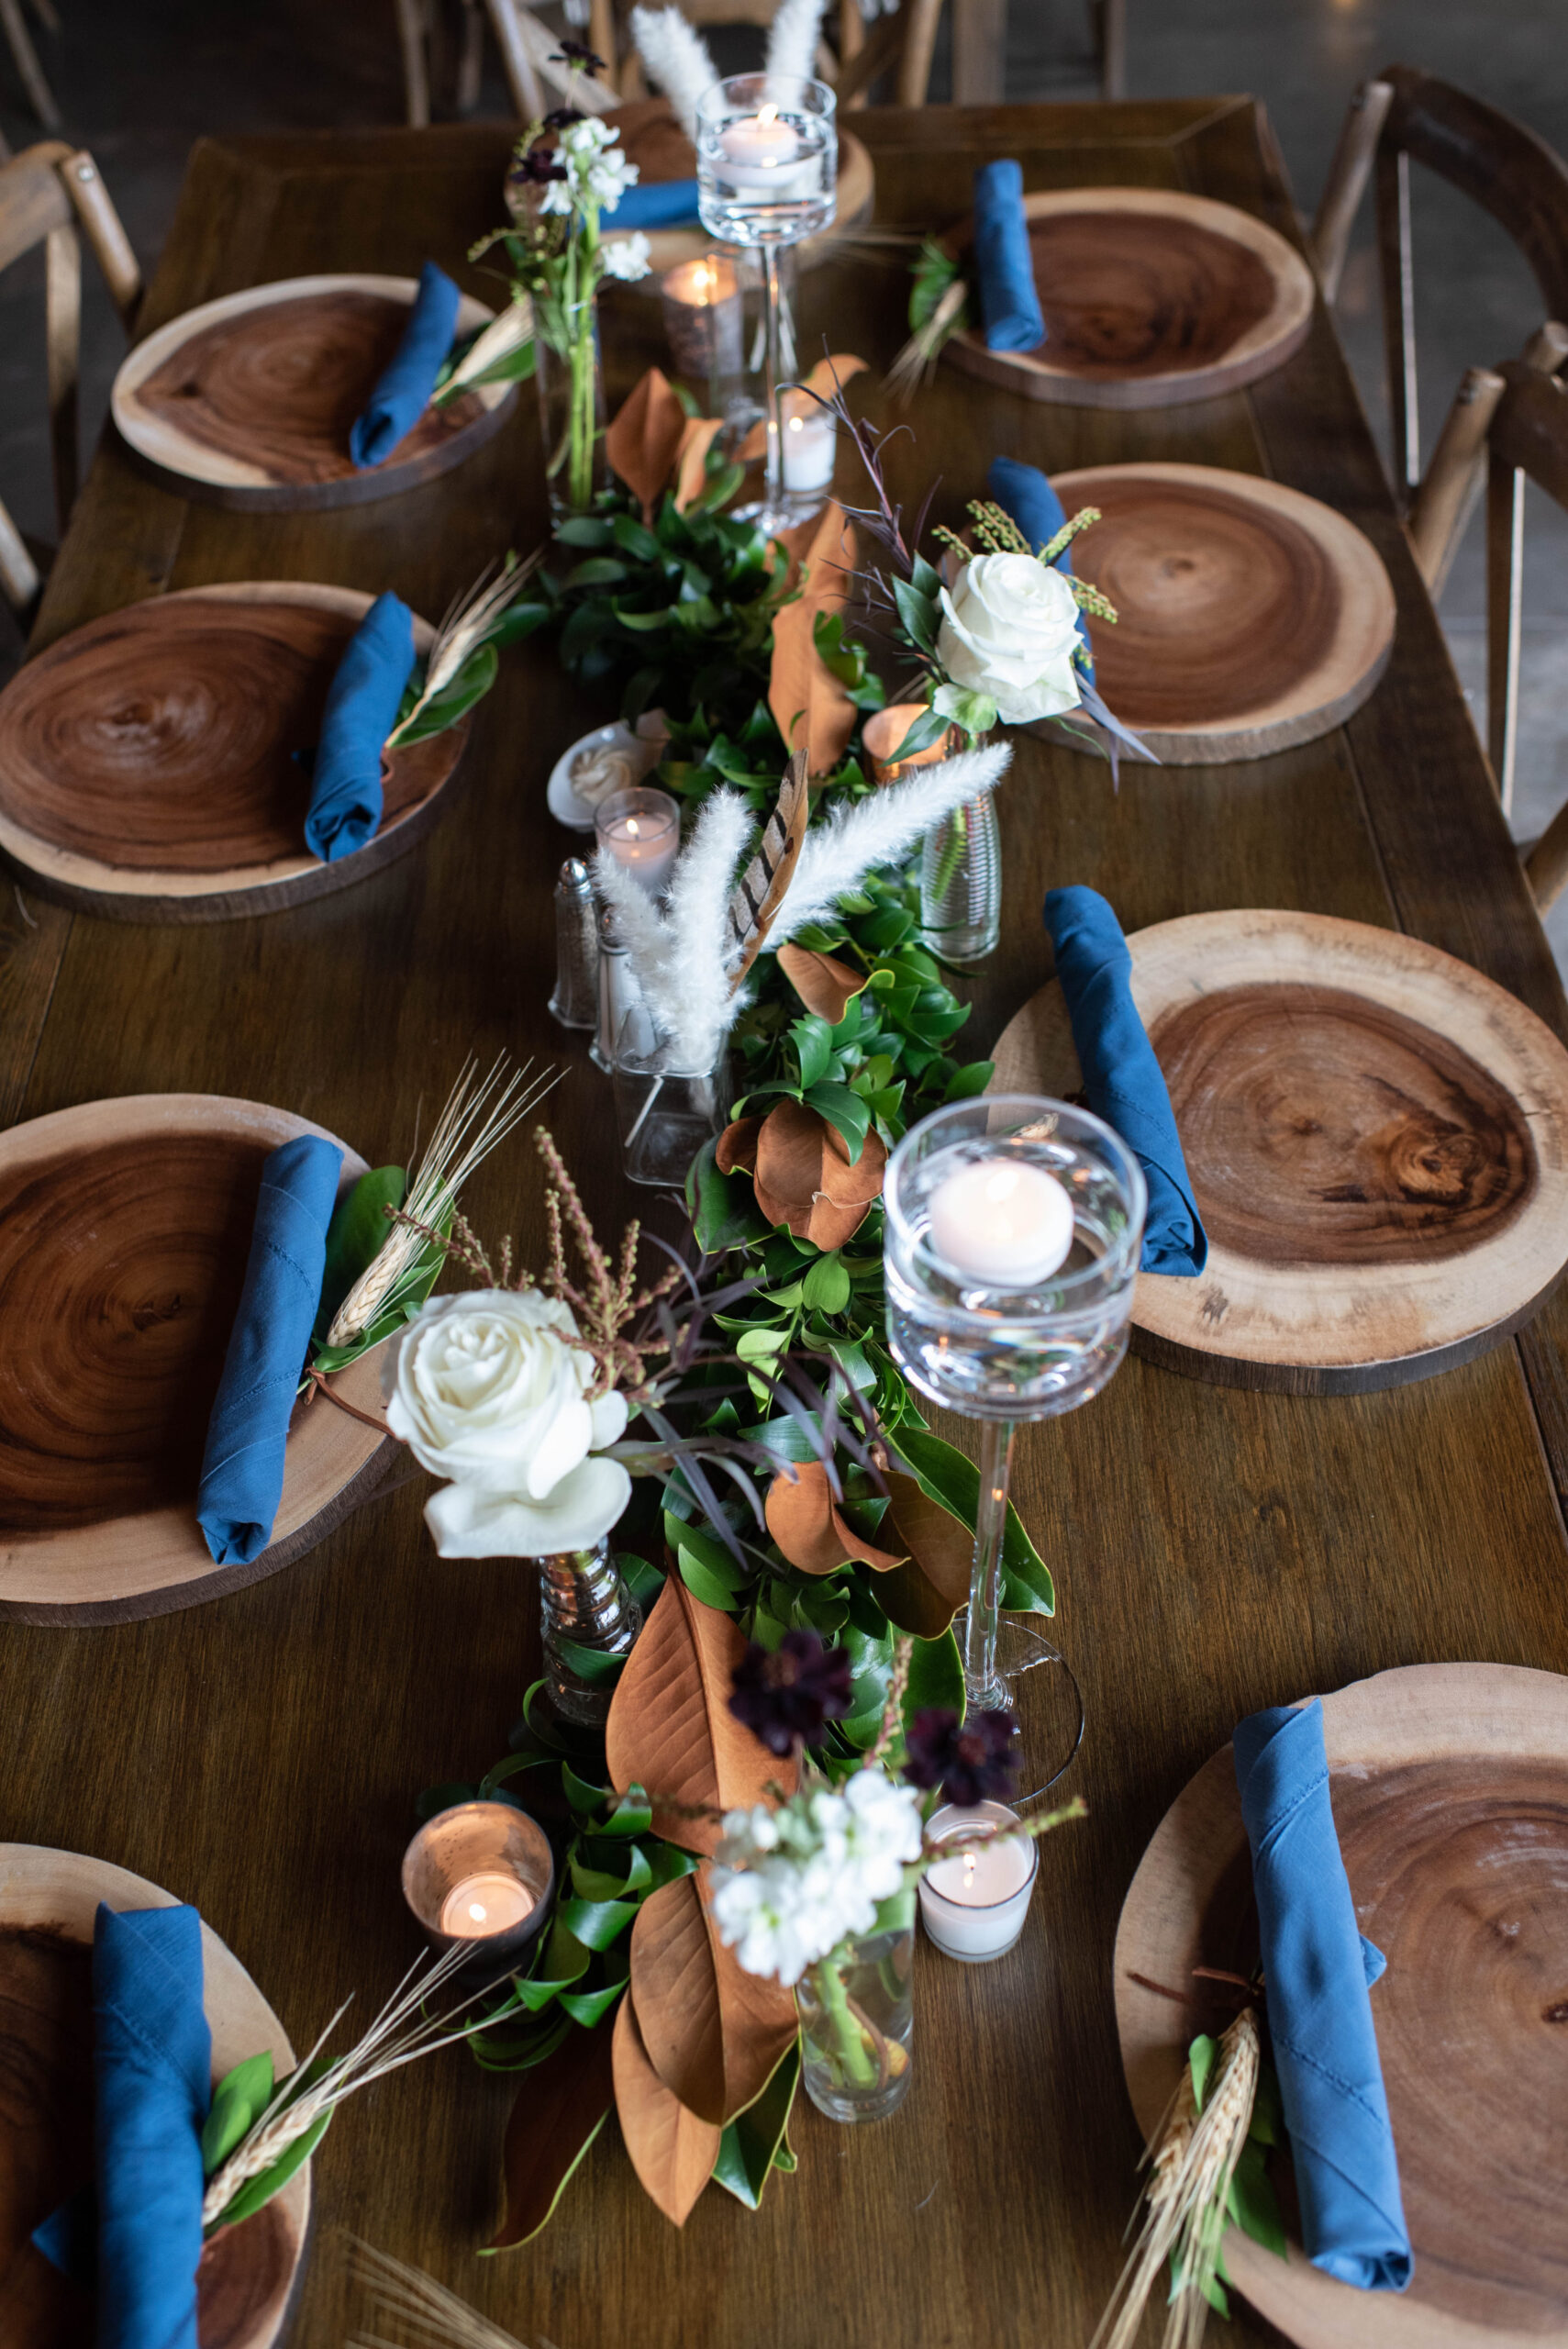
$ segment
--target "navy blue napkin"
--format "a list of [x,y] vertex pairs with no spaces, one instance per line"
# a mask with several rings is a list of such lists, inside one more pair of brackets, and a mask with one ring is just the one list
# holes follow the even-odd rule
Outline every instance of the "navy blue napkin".
[[698,181],[695,178],[633,184],[623,192],[613,212],[603,215],[605,223],[611,233],[621,229],[661,230],[699,225]]
[[[1017,524],[1036,552],[1054,537],[1068,518],[1054,486],[1042,470],[1002,455],[993,459],[987,473],[987,488],[991,497]],[[1072,544],[1057,558],[1052,567],[1072,577]],[[1086,619],[1081,613],[1076,630],[1086,651],[1090,643]],[[1091,658],[1088,675],[1093,678],[1093,662]]]
[[1405,2290],[1414,2266],[1367,1987],[1383,1969],[1380,1955],[1361,1937],[1331,1811],[1320,1701],[1298,1709],[1274,1707],[1250,1716],[1236,1730],[1233,1749],[1243,1818],[1251,1851],[1271,2039],[1292,2151],[1306,2247],[1313,2264],[1341,2281],[1367,2289]]
[[336,1144],[306,1133],[272,1151],[263,1167],[244,1286],[208,1426],[196,1512],[211,1554],[218,1564],[250,1562],[266,1548],[283,1492],[287,1431],[322,1288],[328,1228],[333,1212],[342,1156]]
[[350,454],[356,470],[371,470],[384,462],[424,413],[454,339],[461,295],[458,287],[435,263],[424,263],[409,319],[395,355],[374,386],[364,409],[350,429]]
[[1121,1136],[1143,1169],[1149,1191],[1140,1265],[1147,1272],[1195,1277],[1207,1263],[1207,1242],[1195,1204],[1165,1083],[1134,1005],[1130,988],[1131,958],[1114,912],[1102,896],[1084,885],[1051,890],[1045,899],[1044,920],[1052,941],[1089,1107]]
[[328,694],[319,741],[310,763],[310,799],[305,828],[306,845],[322,861],[332,862],[365,845],[377,832],[383,811],[382,755],[415,660],[412,614],[395,595],[384,592],[371,607],[343,654]]
[[990,350],[1016,352],[1034,351],[1047,338],[1033,269],[1027,220],[1022,207],[1022,169],[1016,160],[997,160],[979,167],[974,177],[973,251],[985,341]]

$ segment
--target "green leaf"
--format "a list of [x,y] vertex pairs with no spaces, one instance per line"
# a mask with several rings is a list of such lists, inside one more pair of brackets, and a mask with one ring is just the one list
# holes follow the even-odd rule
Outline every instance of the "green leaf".
[[851,1276],[837,1252],[821,1255],[806,1273],[802,1284],[803,1300],[808,1308],[833,1315],[842,1312],[851,1299]]
[[806,1105],[816,1109],[840,1134],[851,1164],[857,1163],[862,1154],[872,1118],[868,1105],[845,1085],[827,1080],[814,1084],[803,1096]]
[[[208,2236],[221,2227],[237,2224],[263,2207],[307,2161],[326,2132],[334,2114],[330,2106],[299,2137],[287,2145],[275,2163],[243,2186],[216,2221],[203,2232]],[[328,2069],[327,2058],[318,2058],[291,2076],[291,2102]]]
[[[712,2177],[749,2209],[757,2209],[771,2169],[794,2168],[794,2156],[788,2154],[786,2132],[802,2065],[799,2037],[791,2043],[756,2099],[725,2127]],[[782,2149],[788,2159],[778,2159]]]
[[685,1552],[729,1592],[738,1591],[750,1577],[721,1542],[700,1524],[682,1520],[667,1508],[663,1515],[664,1538],[674,1553]]
[[592,1950],[608,1949],[635,1919],[639,1903],[626,1900],[591,1901],[566,1898],[558,1904],[558,1920],[573,1936]]
[[[978,1469],[964,1455],[931,1434],[900,1425],[895,1447],[925,1492],[968,1525],[974,1525],[979,1496]],[[1010,1502],[1003,1542],[1003,1569],[1015,1589],[1005,1597],[1009,1608],[1054,1615],[1054,1590],[1051,1575]]]
[[326,1246],[326,1263],[320,1303],[313,1331],[313,1344],[323,1343],[337,1312],[354,1284],[376,1256],[392,1229],[386,1210],[402,1208],[406,1192],[406,1174],[401,1167],[388,1166],[367,1171],[339,1203],[329,1224]]
[[997,708],[994,697],[958,685],[949,681],[942,684],[933,696],[932,708],[953,724],[973,740],[990,731],[997,723]]
[[609,520],[589,516],[573,517],[558,526],[553,536],[559,543],[573,546],[604,547],[613,542],[613,530]]
[[204,2176],[210,2178],[243,2139],[272,2098],[274,2085],[272,2057],[269,2051],[242,2060],[225,2076],[214,2091],[211,2107],[201,2135]]
[[948,729],[948,718],[933,707],[925,710],[914,720],[901,741],[885,763],[891,764],[914,756],[936,744],[945,737]]
[[618,584],[629,576],[627,564],[606,554],[588,557],[574,566],[562,584],[567,589],[606,584]]
[[751,1244],[765,1237],[770,1228],[756,1205],[752,1185],[743,1174],[728,1175],[717,1170],[715,1142],[707,1141],[688,1172],[686,1188],[687,1205],[697,1243],[706,1254]]
[[1195,2108],[1198,2112],[1202,2111],[1217,2052],[1217,2042],[1211,2035],[1200,2034],[1192,2041],[1189,2049],[1189,2065]]
[[1264,2059],[1260,2067],[1249,2136],[1264,2147],[1276,2147],[1285,2143],[1286,2133],[1281,2092],[1276,2073],[1272,2064]]
[[682,1579],[685,1586],[700,1602],[721,1612],[733,1613],[737,1611],[739,1601],[728,1586],[714,1575],[683,1546],[678,1560]]
[[625,1653],[611,1653],[589,1648],[557,1632],[554,1639],[555,1647],[560,1654],[586,1686],[596,1687],[612,1686],[618,1678],[627,1660]]
[[944,1105],[977,1096],[984,1093],[994,1073],[995,1063],[990,1061],[981,1061],[958,1068],[949,1081],[942,1097]]
[[1262,2146],[1250,2136],[1241,2149],[1227,2199],[1227,2210],[1243,2232],[1282,2259],[1287,2258],[1286,2236],[1275,2191],[1267,2174],[1265,2154]]
[[560,1995],[559,2005],[579,2024],[590,2029],[603,2019],[624,1994],[626,1984],[624,1980],[612,1983],[592,1991],[581,1993],[564,1992]]
[[614,542],[642,563],[656,563],[661,561],[662,551],[659,541],[652,531],[630,515],[622,513],[614,517],[611,527]]
[[498,655],[493,643],[483,642],[467,657],[454,676],[439,692],[430,697],[408,723],[395,730],[397,747],[406,747],[451,728],[491,689],[498,673]]
[[899,618],[911,642],[920,651],[934,654],[940,606],[935,597],[921,595],[908,582],[894,577],[891,584]]
[[789,1031],[798,1056],[801,1086],[804,1092],[816,1085],[827,1072],[833,1047],[833,1032],[826,1020],[815,1014],[808,1014],[793,1022]]

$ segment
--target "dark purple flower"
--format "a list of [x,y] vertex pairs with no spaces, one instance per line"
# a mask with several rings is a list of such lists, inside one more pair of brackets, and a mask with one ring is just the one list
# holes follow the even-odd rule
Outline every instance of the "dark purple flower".
[[562,39],[559,50],[552,54],[550,61],[569,63],[591,76],[605,69],[606,61],[595,54],[589,46],[568,36]]
[[515,161],[509,175],[515,180],[539,184],[552,181],[563,181],[568,177],[567,167],[558,160],[553,149],[536,141],[528,150]]
[[826,1647],[818,1633],[809,1629],[786,1631],[778,1650],[771,1652],[756,1642],[750,1642],[734,1674],[728,1707],[734,1718],[756,1733],[777,1756],[789,1756],[798,1739],[809,1742],[819,1736],[827,1720],[847,1716],[851,1708],[851,1661],[845,1650]]
[[987,1799],[1006,1801],[1017,1788],[1017,1721],[1009,1710],[981,1710],[962,1721],[957,1714],[945,1709],[923,1709],[915,1714],[906,1732],[906,1780],[926,1790],[940,1788],[946,1800],[969,1809]]
[[541,128],[545,130],[559,130],[586,118],[581,110],[568,106],[563,106],[553,109],[543,117]]

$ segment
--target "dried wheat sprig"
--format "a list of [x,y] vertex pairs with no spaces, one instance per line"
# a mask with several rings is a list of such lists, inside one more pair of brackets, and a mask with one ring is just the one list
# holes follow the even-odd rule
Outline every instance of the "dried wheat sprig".
[[[406,2265],[345,2232],[351,2274],[370,2293],[373,2302],[372,2321],[394,2325],[413,2338],[414,2349],[522,2349],[515,2337],[479,2314],[471,2306],[418,2268]],[[379,2336],[356,2332],[347,2349],[388,2349]]]
[[390,751],[405,739],[428,704],[452,683],[471,655],[490,639],[506,608],[543,562],[545,550],[540,547],[520,562],[509,553],[498,568],[489,566],[471,588],[455,599],[444,618],[427,662],[424,683],[415,704],[388,737],[385,748]]
[[965,280],[958,276],[944,291],[930,317],[917,329],[900,350],[885,373],[884,383],[900,406],[906,406],[934,370],[941,350],[954,330],[967,297]]
[[[422,1952],[359,2042],[329,2065],[319,2080],[295,2095],[296,2074],[284,2080],[263,2112],[207,2184],[202,2211],[204,2229],[217,2223],[245,2184],[272,2168],[284,2152],[323,2115],[350,2096],[403,2065],[484,2028],[484,2018],[455,2029],[449,2028],[462,2006],[435,2018],[420,2012],[426,2001],[473,1953],[461,1943],[433,1958]],[[345,2001],[316,2043],[300,2071],[312,2063],[350,2002]]]

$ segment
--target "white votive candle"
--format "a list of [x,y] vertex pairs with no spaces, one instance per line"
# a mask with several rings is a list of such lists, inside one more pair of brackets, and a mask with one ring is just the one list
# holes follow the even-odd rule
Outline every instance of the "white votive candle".
[[959,1275],[999,1289],[1036,1286],[1062,1265],[1073,1245],[1074,1222],[1072,1202],[1064,1186],[1044,1169],[1019,1158],[996,1158],[966,1163],[937,1186],[929,1202],[929,1247],[941,1263]]
[[718,145],[726,160],[722,177],[733,186],[788,194],[798,177],[803,143],[792,126],[779,119],[777,105],[765,104],[755,116],[734,118],[719,135]]
[[795,492],[825,491],[832,483],[836,453],[836,421],[831,412],[803,390],[785,391],[782,398],[782,466],[784,489]]
[[987,1802],[973,1808],[947,1806],[933,1815],[927,1831],[929,1840],[953,1847],[952,1856],[939,1860],[918,1885],[920,1911],[928,1937],[945,1954],[967,1963],[988,1962],[1012,1948],[1022,1932],[1038,1868],[1038,1851],[1033,1840],[994,1841],[1002,1831],[1018,1826],[1018,1814],[1000,1803]]
[[442,1903],[439,1917],[439,1931],[459,1939],[480,1940],[513,1929],[529,1915],[536,1904],[533,1893],[513,1875],[484,1871],[469,1876],[455,1885]]
[[648,895],[655,897],[662,892],[680,848],[679,811],[672,796],[647,786],[613,794],[600,804],[595,822],[599,843],[618,864],[630,873]]

